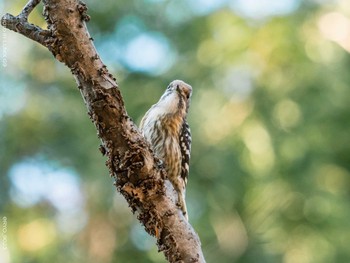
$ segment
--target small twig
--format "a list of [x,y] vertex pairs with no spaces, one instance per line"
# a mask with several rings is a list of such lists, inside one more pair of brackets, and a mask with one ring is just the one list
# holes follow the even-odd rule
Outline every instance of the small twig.
[[17,16],[25,20],[26,22],[27,20],[29,15],[35,7],[39,4],[41,0],[29,0],[28,2],[22,10],[20,14]]
[[41,28],[35,25],[29,23],[25,20],[22,19],[18,16],[16,17],[12,15],[7,13],[2,17],[1,21],[1,25],[11,30],[19,33],[41,44],[46,47],[48,47],[51,34],[49,30],[44,30]]
[[41,0],[30,0],[22,10],[18,16],[14,16],[8,13],[4,15],[1,19],[1,25],[9,29],[19,33],[43,45],[43,46],[48,47],[50,43],[50,35],[51,37],[50,31],[42,29],[40,27],[30,23],[28,23],[28,17],[35,7],[39,4]]

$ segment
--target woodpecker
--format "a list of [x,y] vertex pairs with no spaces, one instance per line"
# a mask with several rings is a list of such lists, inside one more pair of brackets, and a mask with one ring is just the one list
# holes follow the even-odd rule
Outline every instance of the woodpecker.
[[157,103],[152,106],[141,120],[140,129],[142,134],[149,143],[155,155],[162,161],[167,173],[167,177],[172,184],[177,193],[178,197],[177,204],[188,221],[188,214],[185,199],[186,188],[189,172],[189,165],[191,149],[191,134],[189,126],[186,119],[189,108],[192,91],[192,87],[188,84],[180,80],[174,80],[169,85]]

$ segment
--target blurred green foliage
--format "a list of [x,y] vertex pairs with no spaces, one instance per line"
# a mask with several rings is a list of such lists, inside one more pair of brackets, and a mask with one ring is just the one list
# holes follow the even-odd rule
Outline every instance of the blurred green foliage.
[[[193,148],[187,196],[190,220],[200,237],[207,262],[260,262],[309,263],[350,262],[350,117],[350,76],[348,71],[350,63],[350,4],[348,0],[270,1],[211,1],[169,0],[96,1],[88,0],[90,19],[88,27],[103,60],[118,80],[129,113],[137,123],[148,108],[156,102],[169,82],[174,79],[183,79],[194,87],[189,119],[193,135]],[[95,129],[87,116],[85,106],[69,70],[57,62],[47,50],[15,33],[1,29],[2,60],[0,96],[0,205],[5,249],[0,250],[0,262],[165,262],[163,255],[158,253],[153,238],[146,235],[113,185],[98,149],[99,144]],[[0,1],[3,12],[18,13],[26,1]],[[39,7],[30,18],[32,22],[45,27]]]

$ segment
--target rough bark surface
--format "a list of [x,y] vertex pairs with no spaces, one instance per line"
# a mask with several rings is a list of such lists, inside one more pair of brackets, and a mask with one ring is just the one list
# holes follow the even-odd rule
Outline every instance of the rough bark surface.
[[126,199],[133,211],[138,214],[138,218],[148,233],[156,237],[159,250],[164,252],[165,256],[169,262],[205,262],[198,236],[179,210],[175,204],[174,191],[170,183],[166,180],[165,171],[158,165],[158,161],[154,156],[136,126],[127,114],[122,97],[115,79],[109,72],[101,60],[94,46],[85,24],[90,18],[87,14],[87,7],[83,2],[76,0],[43,0],[44,7],[43,14],[48,25],[47,31],[27,22],[28,15],[41,0],[30,0],[18,16],[7,14],[2,17],[1,24],[5,27],[22,34],[48,48],[55,58],[69,67],[75,78],[88,110],[88,114],[95,125],[102,144],[99,150],[108,157],[106,164],[118,190]]

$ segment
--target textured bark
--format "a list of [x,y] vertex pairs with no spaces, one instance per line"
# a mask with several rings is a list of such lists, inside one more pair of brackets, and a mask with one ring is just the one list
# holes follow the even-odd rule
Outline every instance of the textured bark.
[[90,18],[87,14],[87,7],[83,2],[75,0],[43,0],[44,8],[43,14],[48,25],[48,29],[44,30],[27,22],[28,15],[41,0],[30,0],[19,16],[7,14],[2,17],[1,24],[7,28],[22,34],[48,48],[55,58],[69,67],[75,78],[88,110],[88,114],[97,128],[98,135],[102,143],[100,150],[107,158],[106,164],[118,190],[126,199],[133,211],[138,214],[138,218],[148,233],[156,237],[159,250],[164,252],[168,262],[205,262],[201,249],[199,238],[191,226],[184,218],[182,214],[175,204],[175,195],[172,186],[166,179],[165,171],[159,166],[159,162],[154,156],[136,126],[127,114],[122,97],[115,78],[110,74],[100,58],[94,46],[85,24]]

